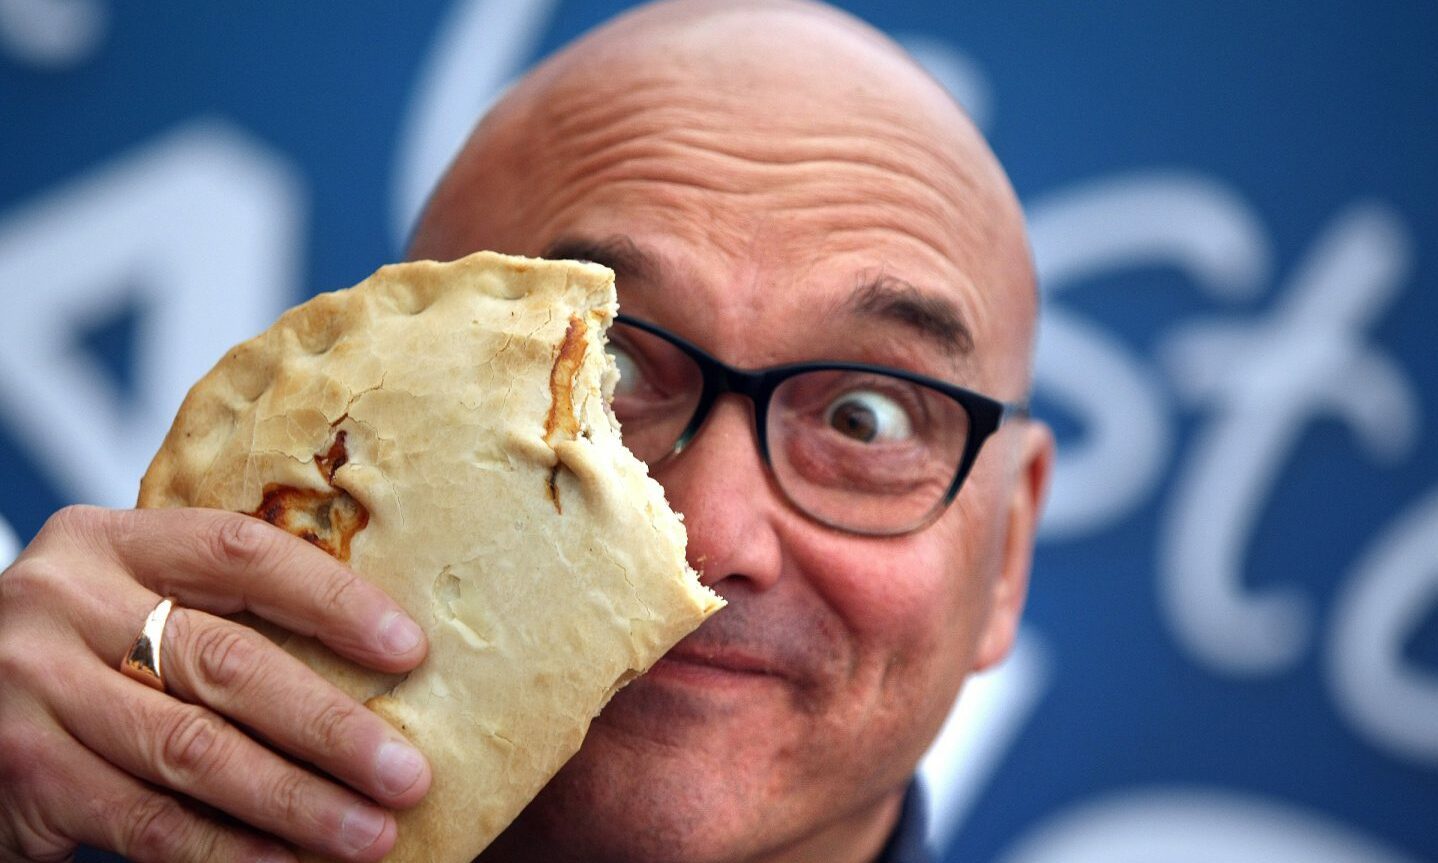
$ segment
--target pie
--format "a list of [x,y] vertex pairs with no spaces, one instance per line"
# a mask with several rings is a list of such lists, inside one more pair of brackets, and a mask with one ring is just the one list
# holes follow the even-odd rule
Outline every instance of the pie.
[[497,835],[579,747],[591,720],[612,695],[723,604],[686,564],[684,526],[642,464],[625,449],[607,401],[618,375],[603,343],[617,309],[612,272],[594,264],[518,258],[483,251],[451,263],[417,262],[386,266],[352,289],[321,295],[287,312],[265,333],[232,349],[190,392],[141,485],[142,507],[202,506],[252,514],[310,541],[383,588],[424,628],[431,644],[428,659],[408,676],[385,675],[348,663],[314,640],[266,627],[266,634],[393,724],[426,753],[435,774],[431,792],[418,807],[399,814],[399,841],[389,860],[469,861]]

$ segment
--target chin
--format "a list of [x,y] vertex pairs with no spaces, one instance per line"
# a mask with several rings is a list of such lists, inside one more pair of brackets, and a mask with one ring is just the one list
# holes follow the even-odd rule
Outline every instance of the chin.
[[663,685],[633,685],[620,693],[592,727],[581,750],[479,860],[566,863],[698,863],[746,859],[762,846],[774,809],[763,802],[762,789],[750,787],[755,775],[743,769],[743,760],[754,756],[726,750],[724,724],[711,715],[706,720],[690,693],[676,694]]
[[691,863],[740,859],[745,855],[727,834],[725,806],[716,804],[714,789],[705,787],[709,779],[678,750],[638,752],[597,728],[576,757],[570,761],[480,860],[561,863]]

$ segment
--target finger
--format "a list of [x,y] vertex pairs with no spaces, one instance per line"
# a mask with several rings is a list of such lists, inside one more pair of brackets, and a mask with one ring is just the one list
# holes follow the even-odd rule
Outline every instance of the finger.
[[[69,859],[78,844],[115,851],[138,863],[153,861],[217,861],[221,863],[292,863],[296,857],[282,845],[235,826],[223,824],[129,777],[91,752],[48,720],[44,727],[28,726],[24,735],[3,747],[5,783],[0,783],[0,812],[9,822],[5,831],[23,860]],[[9,800],[7,792],[23,792],[23,797]]]
[[412,669],[423,657],[427,648],[423,632],[388,595],[313,545],[253,517],[214,510],[188,509],[180,510],[139,510],[117,514],[110,538],[120,558],[138,580],[160,595],[176,595],[183,604],[223,615],[246,609],[291,631],[317,638],[341,655],[371,667],[396,673]]
[[163,644],[166,683],[180,700],[206,705],[302,761],[311,764],[378,801],[393,807],[408,807],[417,803],[430,786],[431,774],[423,755],[389,724],[250,628],[192,609],[178,609],[171,614]]
[[[433,775],[424,756],[390,725],[253,629],[194,609],[178,607],[169,614],[160,652],[167,688],[181,700],[210,707],[273,745],[392,808],[414,806],[428,790]],[[91,639],[93,648],[105,664],[126,654],[129,638],[112,636]],[[139,587],[124,602],[138,619],[156,598]]]
[[[397,828],[390,814],[352,792],[315,775],[268,750],[204,707],[185,703],[116,674],[92,674],[97,686],[84,696],[73,690],[53,693],[63,725],[80,742],[124,772],[209,805],[263,831],[329,857],[355,861],[377,861],[393,846]],[[95,703],[105,704],[104,710],[94,710]]]

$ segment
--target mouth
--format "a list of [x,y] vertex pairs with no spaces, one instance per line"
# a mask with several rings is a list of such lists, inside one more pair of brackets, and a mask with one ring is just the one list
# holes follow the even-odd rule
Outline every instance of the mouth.
[[694,682],[785,682],[787,677],[775,662],[761,656],[727,648],[712,649],[681,643],[669,652],[650,669],[648,675],[666,679],[688,680]]

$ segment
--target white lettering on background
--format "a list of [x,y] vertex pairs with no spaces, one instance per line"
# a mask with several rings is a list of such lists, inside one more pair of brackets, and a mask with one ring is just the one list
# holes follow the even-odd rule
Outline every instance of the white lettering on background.
[[1076,805],[1041,825],[1000,858],[1001,863],[1290,863],[1418,863],[1412,858],[1338,824],[1325,815],[1256,796],[1219,791],[1160,788],[1145,788]]
[[1338,598],[1326,657],[1328,678],[1338,710],[1369,743],[1399,757],[1438,766],[1438,677],[1406,664],[1403,646],[1425,619],[1438,612],[1438,490],[1413,505],[1371,543]]
[[1172,336],[1162,351],[1176,387],[1207,411],[1162,519],[1158,549],[1160,604],[1177,639],[1193,656],[1216,670],[1239,675],[1281,672],[1299,661],[1309,642],[1312,616],[1309,599],[1296,588],[1272,588],[1260,593],[1245,586],[1243,576],[1248,543],[1292,451],[1311,422],[1326,415],[1351,427],[1370,457],[1391,463],[1412,448],[1417,436],[1417,396],[1401,370],[1367,340],[1367,328],[1394,300],[1411,259],[1406,233],[1396,216],[1384,207],[1358,206],[1339,216],[1316,243],[1264,321],[1187,323]]
[[[140,477],[163,438],[188,387],[218,360],[226,347],[257,334],[298,294],[298,254],[303,230],[301,183],[288,164],[236,129],[215,121],[196,121],[0,218],[0,291],[18,300],[0,318],[0,414],[69,499],[114,506],[133,505]],[[102,321],[137,295],[144,310],[135,352],[135,400],[123,399],[89,356],[71,345],[77,326]]]
[[[1201,410],[1194,442],[1180,459],[1172,497],[1161,506],[1157,561],[1159,606],[1175,638],[1193,660],[1218,673],[1242,676],[1279,673],[1295,666],[1313,642],[1314,600],[1297,585],[1257,590],[1244,577],[1250,542],[1295,447],[1315,419],[1334,418],[1352,431],[1364,456],[1390,468],[1412,452],[1418,438],[1419,396],[1402,368],[1368,340],[1367,332],[1400,294],[1412,264],[1411,239],[1399,216],[1384,204],[1355,205],[1332,220],[1264,314],[1235,319],[1185,320],[1156,341],[1166,380],[1150,373],[1154,364],[1063,306],[1062,294],[1084,278],[1155,264],[1175,267],[1211,298],[1229,305],[1257,297],[1270,269],[1266,237],[1247,206],[1215,184],[1175,174],[1136,174],[1051,195],[1031,209],[1036,260],[1051,295],[1041,329],[1036,376],[1040,393],[1081,420],[1083,437],[1062,447],[1042,536],[1046,541],[1094,534],[1117,522],[1148,499],[1171,464],[1169,392]],[[1420,529],[1393,527],[1373,552],[1382,562],[1357,566],[1339,603],[1329,659],[1333,689],[1343,717],[1373,745],[1412,760],[1438,761],[1438,681],[1402,664],[1401,646],[1432,600],[1433,552]]]
[[553,13],[556,0],[459,0],[442,23],[434,43],[422,66],[418,81],[407,105],[400,129],[391,181],[391,229],[396,250],[403,251],[426,200],[478,119],[531,58]]
[[0,0],[0,48],[13,59],[41,69],[57,71],[71,68],[89,59],[99,48],[109,28],[110,7],[98,0]]
[[[1082,279],[1154,265],[1175,268],[1204,293],[1220,299],[1241,299],[1257,294],[1271,266],[1266,238],[1246,203],[1218,183],[1186,174],[1151,171],[1086,184],[1046,197],[1029,209],[1031,235],[1041,284],[1050,296],[1058,299]],[[1148,363],[1141,362],[1115,337],[1064,309],[1060,298],[1046,306],[1037,352],[1036,387],[1042,395],[1082,421],[1084,435],[1060,448],[1052,492],[1042,526],[1044,539],[1061,539],[1092,533],[1118,522],[1151,495],[1171,455],[1173,433],[1166,391]]]

